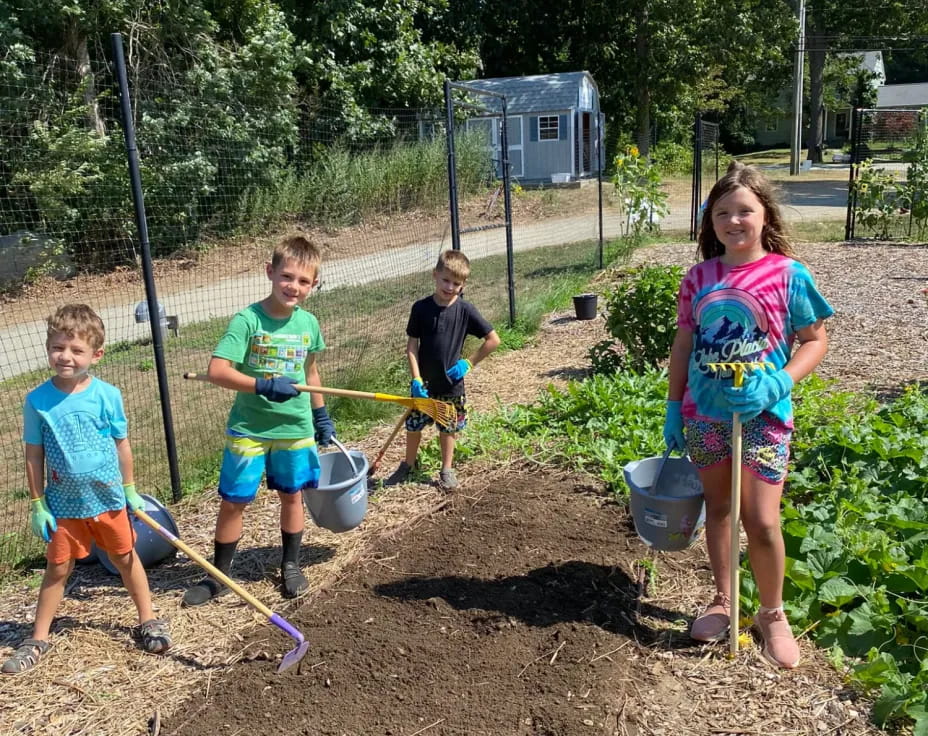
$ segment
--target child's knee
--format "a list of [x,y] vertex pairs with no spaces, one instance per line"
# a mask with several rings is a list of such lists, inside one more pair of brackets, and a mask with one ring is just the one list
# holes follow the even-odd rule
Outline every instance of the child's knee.
[[742,516],[742,523],[750,543],[770,546],[776,543],[781,536],[781,532],[779,518],[771,519],[748,514]]
[[128,572],[131,568],[135,553],[133,549],[128,552],[123,554],[118,554],[111,552],[107,552],[107,555],[110,561],[120,574]]
[[44,580],[46,584],[60,584],[67,580],[74,566],[72,560],[58,563],[48,562],[44,576]]

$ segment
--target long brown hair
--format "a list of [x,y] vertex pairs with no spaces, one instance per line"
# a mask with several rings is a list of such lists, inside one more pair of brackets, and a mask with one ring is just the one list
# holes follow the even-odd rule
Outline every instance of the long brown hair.
[[704,261],[725,254],[725,248],[716,236],[712,221],[712,212],[716,202],[736,189],[742,187],[750,191],[758,198],[765,210],[765,221],[761,235],[762,245],[765,251],[776,253],[795,258],[780,208],[775,188],[768,178],[756,167],[733,160],[723,177],[716,182],[707,199],[698,239],[698,250]]

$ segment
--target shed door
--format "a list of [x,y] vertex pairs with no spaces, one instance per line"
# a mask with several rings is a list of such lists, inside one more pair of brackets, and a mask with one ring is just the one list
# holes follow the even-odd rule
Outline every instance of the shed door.
[[[509,148],[510,176],[517,178],[524,176],[523,140],[522,125],[522,115],[512,116],[507,116],[507,132]],[[497,177],[502,178],[501,151],[501,138],[499,134],[501,125],[501,118],[494,118],[494,139],[495,169]]]

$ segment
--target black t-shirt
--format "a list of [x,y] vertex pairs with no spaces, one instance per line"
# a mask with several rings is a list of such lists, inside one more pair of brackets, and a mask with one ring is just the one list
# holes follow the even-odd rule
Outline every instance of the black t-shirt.
[[439,306],[431,295],[413,303],[406,331],[408,336],[419,340],[418,360],[422,378],[430,394],[436,396],[460,396],[464,394],[464,380],[452,384],[445,372],[461,358],[464,341],[468,334],[484,339],[494,328],[485,320],[474,305],[459,298],[448,307]]

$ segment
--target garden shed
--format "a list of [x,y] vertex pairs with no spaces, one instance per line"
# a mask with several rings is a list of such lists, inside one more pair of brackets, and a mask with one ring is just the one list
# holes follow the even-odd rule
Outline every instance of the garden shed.
[[[587,71],[468,80],[461,84],[507,96],[507,129],[512,176],[523,183],[564,182],[595,176],[599,168],[597,143],[602,141],[603,129],[598,86]],[[500,117],[488,114],[467,119],[466,129],[485,129],[489,146],[495,151],[494,157],[498,159]]]

